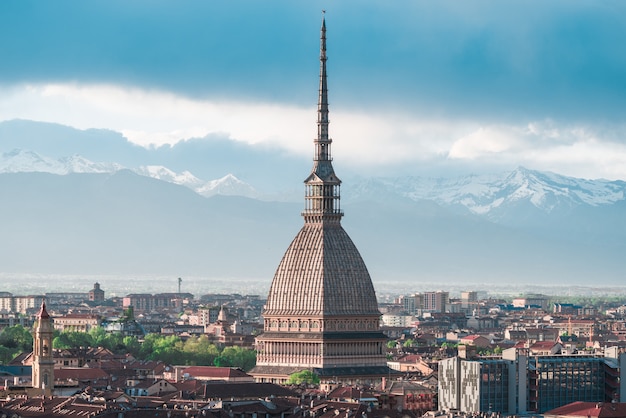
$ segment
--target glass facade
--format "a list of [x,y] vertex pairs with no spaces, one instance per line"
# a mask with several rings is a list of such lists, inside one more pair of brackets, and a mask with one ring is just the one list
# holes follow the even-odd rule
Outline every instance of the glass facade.
[[488,360],[486,361],[481,361],[480,404],[480,411],[509,411],[509,375],[510,363],[502,360]]
[[600,402],[605,400],[605,370],[603,358],[588,356],[542,356],[534,358],[536,382],[530,387],[530,400],[536,400],[529,405],[529,409],[541,413],[577,401]]

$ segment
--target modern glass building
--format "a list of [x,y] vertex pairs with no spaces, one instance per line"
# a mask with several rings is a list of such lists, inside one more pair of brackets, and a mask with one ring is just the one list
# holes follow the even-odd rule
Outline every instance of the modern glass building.
[[439,361],[439,409],[469,413],[496,412],[508,414],[541,413],[576,401],[597,402],[619,401],[626,398],[626,353],[613,349],[607,349],[604,354],[544,355],[530,355],[528,350],[512,348],[504,351],[502,357],[477,357],[470,354],[465,357],[455,357]]

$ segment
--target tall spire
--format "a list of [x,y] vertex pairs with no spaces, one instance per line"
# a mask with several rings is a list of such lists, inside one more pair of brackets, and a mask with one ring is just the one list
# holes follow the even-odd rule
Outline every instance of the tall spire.
[[328,114],[329,116],[328,101],[327,74],[326,65],[327,58],[326,53],[326,32],[325,17],[323,17],[321,30],[320,49],[320,78],[319,87],[318,110],[318,134],[316,144],[317,159],[330,159],[330,154],[322,155],[323,149],[320,148],[320,143],[330,143],[328,136],[328,125],[329,123]]
[[320,72],[318,104],[318,119],[317,123],[318,129],[317,136],[314,142],[315,147],[314,164],[311,174],[305,181],[306,188],[305,199],[305,209],[303,213],[306,222],[339,222],[342,215],[340,207],[340,180],[335,174],[332,165],[331,148],[332,140],[329,136],[329,116],[327,74],[326,64],[327,60],[326,49],[326,31],[325,16],[323,15],[321,28],[320,43]]

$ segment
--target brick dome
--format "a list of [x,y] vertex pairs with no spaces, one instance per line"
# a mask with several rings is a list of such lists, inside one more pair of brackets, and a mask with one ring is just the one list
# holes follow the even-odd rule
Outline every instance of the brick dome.
[[366,266],[355,245],[339,223],[306,223],[289,246],[275,273],[266,304],[265,315],[289,315],[326,316],[379,315],[375,292]]

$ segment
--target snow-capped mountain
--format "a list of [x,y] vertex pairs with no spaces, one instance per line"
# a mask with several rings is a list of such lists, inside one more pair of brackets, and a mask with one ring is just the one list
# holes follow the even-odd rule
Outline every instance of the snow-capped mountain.
[[205,183],[204,181],[198,178],[188,171],[184,171],[179,174],[163,166],[147,165],[149,166],[142,166],[134,170],[132,170],[138,174],[157,179],[168,182],[185,186],[194,190],[197,188],[202,187]]
[[250,197],[253,198],[258,197],[257,191],[250,185],[238,179],[231,174],[229,174],[219,179],[207,182],[203,185],[195,189],[199,194],[207,197],[212,196],[217,194],[221,195]]
[[94,163],[78,155],[75,155],[57,160],[43,156],[31,151],[25,150],[16,149],[2,154],[0,160],[0,172],[5,173],[30,172],[44,172],[61,175],[72,173],[105,173],[114,172],[123,168],[120,164],[110,163]]
[[[626,200],[626,181],[593,180],[579,179],[548,172],[542,172],[519,167],[515,171],[489,175],[471,175],[453,178],[406,177],[386,178],[372,178],[350,181],[351,187],[343,189],[343,198],[347,202],[367,199],[391,202],[399,198],[415,201],[430,200],[444,207],[466,210],[473,214],[485,217],[494,222],[505,222],[520,217],[527,217],[530,210],[543,214],[560,213],[582,206],[598,206],[609,205]],[[31,151],[15,149],[0,156],[0,173],[33,172],[43,172],[61,175],[72,173],[113,173],[126,167],[116,163],[93,162],[78,155],[59,159],[45,157]],[[260,194],[251,185],[240,180],[230,173],[218,179],[206,181],[197,177],[187,170],[179,173],[159,165],[145,165],[130,169],[140,175],[184,186],[205,197],[220,195],[259,198]]]
[[[0,161],[0,173],[40,172],[61,175],[73,173],[112,173],[127,168],[119,164],[94,162],[79,155],[75,155],[58,159],[49,158],[28,150],[15,149],[9,152],[1,154]],[[258,194],[253,187],[230,174],[218,179],[206,181],[198,178],[188,171],[177,173],[163,166],[153,165],[144,165],[130,170],[140,175],[184,186],[207,198],[214,195],[231,195],[257,198]]]
[[566,209],[582,205],[599,206],[612,204],[626,199],[626,182],[618,181],[577,179],[547,172],[540,172],[520,167],[512,172],[490,175],[473,175],[449,179],[416,177],[370,179],[360,182],[353,192],[349,192],[350,198],[360,198],[369,197],[382,193],[392,193],[415,201],[422,200],[431,200],[445,207],[462,207],[477,215],[483,215],[493,220],[497,220],[501,216],[501,212],[522,205],[527,205],[547,214],[559,209]]

